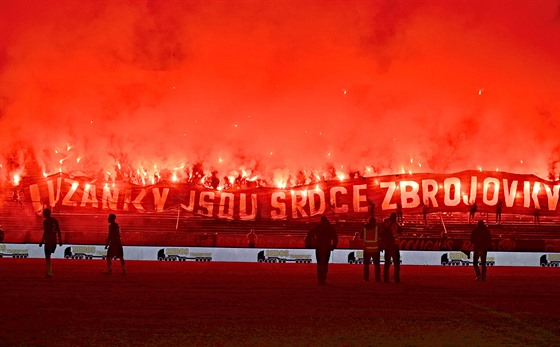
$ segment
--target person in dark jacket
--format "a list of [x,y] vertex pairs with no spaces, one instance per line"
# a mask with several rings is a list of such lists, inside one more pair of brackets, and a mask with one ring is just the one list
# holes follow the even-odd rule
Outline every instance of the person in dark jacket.
[[52,277],[52,270],[51,255],[55,252],[57,244],[57,235],[58,237],[59,245],[62,246],[62,241],[60,228],[59,224],[57,220],[51,216],[51,210],[47,208],[43,210],[43,215],[45,219],[43,225],[44,232],[41,240],[39,246],[41,248],[43,244],[45,245],[44,249],[46,264],[46,270],[47,272],[46,277]]
[[112,274],[112,259],[116,258],[120,259],[122,270],[122,274],[126,275],[126,270],[124,256],[123,248],[120,236],[120,228],[116,221],[116,214],[110,214],[108,218],[109,226],[109,234],[106,243],[105,249],[108,249],[107,254],[107,263],[108,269],[107,274]]
[[477,211],[477,205],[476,201],[470,206],[469,213],[469,224],[474,222],[476,213]]
[[[470,240],[473,245],[473,263],[475,274],[475,280],[480,280],[485,281],[486,277],[486,265],[487,253],[490,248],[491,250],[492,242],[490,232],[483,220],[479,220],[477,226],[473,230],[471,234]],[[482,273],[480,272],[479,265],[479,257],[482,269]]]
[[384,281],[385,283],[389,282],[391,261],[394,263],[394,281],[399,284],[400,280],[400,248],[399,243],[400,227],[397,222],[396,213],[392,212],[390,217],[384,220],[382,224],[382,234],[383,244],[385,252],[384,257]]
[[330,256],[331,252],[335,249],[338,243],[338,237],[335,229],[331,224],[326,216],[322,216],[319,224],[310,230],[306,239],[309,244],[315,245],[317,264],[318,284],[322,286],[326,285],[326,281]]

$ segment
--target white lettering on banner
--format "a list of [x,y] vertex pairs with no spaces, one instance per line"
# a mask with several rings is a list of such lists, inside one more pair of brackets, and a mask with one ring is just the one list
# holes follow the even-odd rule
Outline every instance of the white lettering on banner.
[[472,205],[476,200],[478,187],[477,186],[477,177],[475,176],[471,176],[470,193],[468,197],[466,194],[463,194],[463,203],[466,205]]
[[154,205],[155,211],[160,212],[162,212],[169,193],[169,188],[164,188],[163,190],[163,194],[160,195],[159,188],[152,188],[152,192],[154,197]]
[[41,211],[43,207],[42,205],[40,192],[37,184],[33,184],[29,186],[31,200],[33,205],[34,211]]
[[91,208],[103,210],[123,211],[136,210],[142,213],[147,209],[160,212],[169,208],[168,202],[180,200],[181,208],[193,213],[229,219],[252,220],[261,212],[261,217],[276,219],[296,219],[323,214],[328,206],[334,214],[363,213],[368,212],[368,198],[383,210],[394,210],[399,202],[407,210],[417,209],[423,202],[434,208],[453,210],[479,202],[481,211],[488,211],[502,199],[505,207],[514,209],[510,212],[532,214],[535,208],[544,209],[548,212],[557,212],[560,199],[560,185],[525,175],[501,174],[498,178],[492,172],[484,174],[454,175],[420,179],[426,175],[395,176],[381,182],[377,179],[367,179],[367,185],[357,179],[339,186],[337,182],[324,182],[312,189],[297,188],[293,190],[269,189],[258,199],[265,204],[257,210],[257,197],[260,190],[252,190],[244,195],[239,192],[191,189],[189,184],[165,187],[127,185],[119,189],[113,184],[83,179],[61,174],[27,185],[30,201],[35,211],[40,211],[47,202],[51,206]]
[[557,185],[553,187],[553,192],[551,189],[548,184],[544,184],[544,185],[548,200],[548,208],[551,212],[552,211],[556,210],[559,198],[560,186],[560,185]]
[[[222,192],[220,195],[220,201],[218,211],[218,217],[221,218],[233,219],[234,209],[234,194],[232,193]],[[226,212],[226,208],[227,206],[227,210]]]
[[199,204],[201,210],[207,210],[204,212],[200,213],[205,216],[211,217],[212,215],[214,204],[214,199],[215,195],[214,192],[206,191],[204,191],[200,193]]
[[255,194],[251,194],[251,214],[247,214],[247,198],[246,194],[242,193],[244,194],[240,194],[240,210],[239,214],[241,220],[252,220],[256,218],[257,212],[257,195]]
[[79,182],[71,179],[65,178],[65,183],[69,183],[71,188],[69,190],[63,199],[62,204],[64,206],[77,206],[77,202],[71,200],[71,199],[73,195],[76,191],[78,187]]
[[[496,178],[489,177],[484,180],[483,187],[483,203],[489,206],[493,206],[497,204],[498,202],[499,197],[500,183],[498,179]],[[491,184],[492,186],[493,184],[493,195],[491,199],[488,198],[488,192]]]
[[111,188],[107,185],[103,188],[102,199],[102,209],[106,210],[107,209],[113,210],[117,211],[117,205],[119,193],[119,189],[118,188],[114,188],[112,194],[111,192]]
[[[438,203],[436,197],[436,195],[438,191],[438,186],[437,181],[436,181],[432,179],[425,179],[427,180],[422,180],[422,190],[423,200],[425,203],[428,199],[432,207],[438,207]],[[429,188],[431,187],[432,189]]]
[[403,208],[414,208],[420,206],[419,188],[419,184],[414,181],[400,181],[400,187],[401,203]]
[[132,205],[139,211],[140,211],[144,212],[145,210],[141,203],[143,199],[147,193],[146,189],[142,189],[136,198],[132,201]]
[[126,189],[125,191],[125,195],[123,209],[124,211],[128,211],[129,209],[129,204],[131,203],[132,199],[132,192],[130,189]]
[[504,196],[505,202],[507,207],[512,207],[514,204],[517,193],[518,180],[513,180],[511,186],[508,186],[508,179],[504,179],[503,182],[504,192]]
[[330,189],[330,200],[331,204],[334,208],[334,213],[347,213],[348,211],[348,206],[347,204],[343,204],[339,206],[337,203],[337,197],[336,199],[337,194],[342,194],[346,195],[347,193],[347,189],[343,187],[335,186]]
[[381,182],[380,184],[380,188],[388,188],[386,194],[382,203],[382,209],[384,210],[391,209],[395,209],[396,207],[396,203],[390,203],[393,195],[396,189],[396,183],[394,182]]
[[190,212],[194,212],[195,196],[195,191],[190,191],[189,194],[189,204],[187,205],[181,204],[181,208],[182,208]]
[[62,178],[58,177],[56,180],[57,183],[56,198],[54,192],[53,181],[48,179],[47,183],[49,194],[49,205],[51,206],[55,206],[59,200],[60,198],[61,188]]
[[[320,215],[323,214],[326,208],[325,194],[324,194],[323,190],[319,189],[308,190],[309,208],[310,212],[310,216]],[[319,196],[319,207],[317,210],[316,206],[316,203],[315,196]]]
[[[461,199],[461,182],[459,178],[451,177],[453,178],[446,178],[444,181],[444,205],[449,206],[456,206],[460,203]],[[451,197],[452,186],[454,188],[453,195]]]
[[[271,217],[273,220],[277,220],[286,219],[286,204],[282,202],[279,202],[278,199],[286,200],[286,196],[284,192],[274,192],[271,196],[271,206],[273,207],[273,210],[271,210]],[[278,211],[274,210],[275,209],[279,210]]]
[[528,208],[530,207],[530,185],[531,183],[527,181],[524,181],[524,202],[523,207]]
[[[531,206],[531,199],[535,208],[540,209],[540,206],[538,198],[538,193],[540,189],[540,182],[535,182],[533,185],[533,189],[531,194],[531,182],[529,181],[524,181],[524,202],[523,207],[528,208]],[[550,206],[549,209],[550,211]]]
[[354,185],[353,188],[353,206],[354,212],[366,212],[368,211],[368,207],[366,204],[365,207],[362,203],[366,202],[367,198],[365,194],[361,194],[361,191],[366,190],[368,185],[364,184],[362,185]]
[[535,206],[536,209],[540,209],[540,204],[538,199],[538,195],[540,188],[540,182],[535,182],[533,186],[533,189],[531,197]]
[[302,191],[293,191],[292,189],[291,193],[292,199],[292,218],[295,218],[294,219],[298,218],[298,212],[300,213],[302,217],[306,217],[308,216],[304,209],[303,209],[305,206],[307,202],[307,192],[306,190]]
[[[84,207],[89,203],[91,203],[93,208],[98,208],[98,201],[96,195],[96,185],[86,184],[86,186],[84,187],[81,204],[82,205],[79,206]],[[90,194],[92,195],[91,199],[89,198]]]

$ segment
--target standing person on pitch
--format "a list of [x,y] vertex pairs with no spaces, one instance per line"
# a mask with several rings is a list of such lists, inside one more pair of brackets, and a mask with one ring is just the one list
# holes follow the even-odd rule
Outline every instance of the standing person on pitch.
[[58,234],[59,245],[62,246],[62,242],[61,233],[58,221],[55,218],[51,217],[51,210],[47,208],[43,210],[43,215],[45,219],[43,225],[44,232],[41,240],[39,246],[40,248],[44,243],[45,247],[44,250],[46,262],[46,270],[47,272],[46,277],[52,277],[52,270],[51,255],[55,252],[57,244],[57,236]]
[[364,281],[369,281],[369,265],[372,260],[374,265],[375,279],[376,282],[380,282],[380,239],[379,230],[378,226],[374,217],[370,217],[368,223],[364,225],[362,236],[363,238],[363,248],[364,270]]
[[394,281],[399,284],[400,280],[400,256],[399,243],[400,227],[397,222],[396,213],[392,212],[390,217],[384,220],[382,224],[382,236],[385,253],[384,274],[384,281],[385,283],[389,282],[391,261],[394,263]]
[[[486,277],[486,265],[487,253],[490,248],[491,250],[492,242],[490,232],[483,220],[479,220],[477,225],[472,231],[470,240],[473,245],[473,262],[475,273],[475,280],[480,280],[485,281]],[[479,269],[478,265],[479,257],[481,263],[482,271],[482,275]]]
[[107,263],[108,269],[107,274],[112,274],[112,259],[116,258],[120,259],[122,270],[122,274],[126,275],[126,270],[124,256],[123,248],[120,236],[120,229],[119,225],[115,222],[116,218],[116,214],[110,214],[108,218],[109,226],[109,234],[106,243],[105,249],[108,249],[107,254]]
[[322,216],[319,224],[310,230],[306,238],[308,244],[315,245],[317,265],[318,284],[322,286],[326,285],[326,280],[328,269],[328,265],[330,257],[331,251],[334,251],[338,243],[338,237],[335,229],[331,224],[326,216]]

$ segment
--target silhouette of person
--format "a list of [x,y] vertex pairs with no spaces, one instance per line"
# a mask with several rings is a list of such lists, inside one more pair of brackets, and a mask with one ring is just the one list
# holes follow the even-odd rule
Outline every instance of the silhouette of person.
[[429,209],[429,202],[428,200],[424,200],[422,204],[422,209],[424,224],[427,225],[427,216]]
[[397,222],[401,224],[403,223],[403,217],[402,206],[401,202],[397,202],[397,210],[396,208],[397,216]]
[[5,233],[4,230],[3,231],[1,224],[0,227],[0,243],[4,242]]
[[52,270],[51,255],[55,252],[57,244],[57,235],[58,237],[59,245],[62,246],[62,242],[61,233],[58,221],[51,216],[51,210],[47,208],[43,210],[43,215],[45,219],[43,222],[43,235],[38,247],[42,247],[43,243],[45,245],[44,249],[46,264],[46,277],[52,277]]
[[18,206],[23,207],[23,201],[21,200],[20,191],[19,189],[15,189],[14,188],[12,197],[14,201]]
[[534,224],[539,225],[540,223],[540,207],[536,206],[534,210]]
[[369,203],[368,210],[368,216],[370,217],[374,217],[375,213],[375,204]]
[[400,232],[400,227],[396,221],[396,213],[391,213],[390,217],[384,220],[382,226],[382,236],[385,253],[384,274],[384,281],[385,283],[389,282],[391,261],[394,263],[394,281],[399,284],[400,280],[400,253],[398,240]]
[[477,211],[477,205],[475,200],[471,206],[469,212],[469,223],[473,223],[475,219],[475,214]]
[[449,237],[447,231],[444,230],[441,234],[439,244],[439,249],[442,250],[449,250]]
[[499,200],[496,206],[496,224],[500,224],[501,222],[501,216],[503,208],[503,201],[501,200]]
[[[486,277],[486,265],[487,253],[490,248],[491,250],[492,242],[490,232],[483,220],[479,220],[477,226],[473,230],[471,234],[470,240],[473,245],[473,263],[475,274],[475,280],[480,280],[485,281]],[[481,265],[482,269],[482,273],[480,272],[479,265],[479,258]]]
[[107,254],[107,265],[108,269],[107,274],[112,274],[112,259],[115,258],[120,259],[121,266],[123,275],[126,275],[126,270],[124,256],[123,248],[120,236],[120,228],[116,221],[116,214],[110,214],[108,218],[109,226],[109,232],[108,237],[106,243],[105,249],[108,249]]
[[322,286],[326,285],[326,281],[330,256],[331,252],[335,249],[338,243],[338,237],[335,229],[331,224],[326,216],[322,216],[319,224],[317,225],[308,233],[307,242],[315,245],[317,265],[318,284]]
[[217,189],[219,185],[220,181],[218,177],[217,176],[217,171],[212,171],[211,180],[211,186],[213,189]]
[[256,234],[255,233],[254,229],[251,229],[249,233],[247,234],[246,239],[248,242],[248,247],[253,248],[254,248],[257,240],[258,239]]
[[363,241],[364,277],[364,281],[369,281],[369,266],[372,261],[374,265],[375,281],[379,283],[381,279],[380,276],[380,235],[378,226],[374,217],[370,217],[368,223],[364,225],[362,236],[364,243]]

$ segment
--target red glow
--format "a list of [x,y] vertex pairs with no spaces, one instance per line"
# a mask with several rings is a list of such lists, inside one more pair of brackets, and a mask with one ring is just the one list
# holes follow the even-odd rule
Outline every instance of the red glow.
[[185,1],[179,0],[131,2],[100,0],[69,1],[0,1],[0,177],[2,181],[32,173],[34,160],[39,162],[38,174],[61,171],[94,174],[107,171],[114,180],[120,172],[136,173],[147,183],[164,176],[182,178],[177,166],[189,169],[201,162],[207,178],[216,169],[222,179],[246,171],[275,185],[289,184],[299,171],[318,172],[321,176],[340,177],[334,168],[344,167],[344,176],[357,171],[367,175],[400,172],[452,172],[481,167],[543,176],[560,176],[560,2],[556,1],[495,2],[447,1],[291,1],[273,2]]

